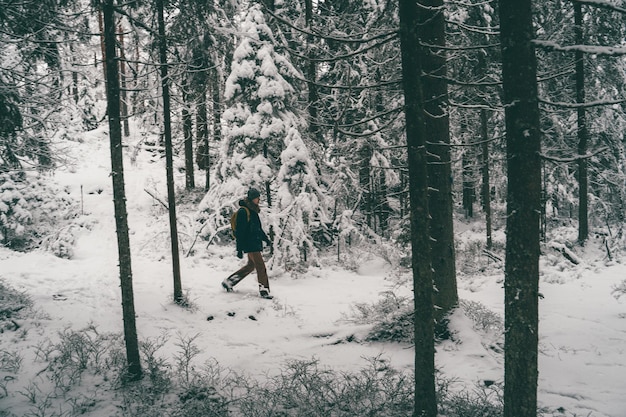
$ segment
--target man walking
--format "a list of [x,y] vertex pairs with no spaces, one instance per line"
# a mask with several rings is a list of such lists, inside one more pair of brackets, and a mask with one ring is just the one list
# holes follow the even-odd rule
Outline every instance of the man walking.
[[256,270],[260,297],[268,299],[274,298],[270,294],[269,282],[262,254],[263,242],[271,246],[271,241],[263,230],[259,215],[260,209],[259,205],[260,199],[260,192],[254,188],[250,188],[247,193],[247,197],[239,201],[239,208],[236,219],[236,226],[234,230],[236,240],[237,256],[241,259],[244,253],[247,254],[247,264],[232,274],[222,282],[223,288],[228,292],[232,292],[234,286],[254,270]]

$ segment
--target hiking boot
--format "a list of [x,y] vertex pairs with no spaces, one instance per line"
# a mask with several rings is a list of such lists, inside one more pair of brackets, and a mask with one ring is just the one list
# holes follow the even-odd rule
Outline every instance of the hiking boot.
[[267,299],[271,299],[274,297],[269,293],[269,289],[260,284],[259,285],[259,293],[261,298]]
[[274,297],[266,290],[261,290],[260,293],[260,297],[266,299],[273,299]]
[[227,292],[232,292],[233,290],[233,288],[230,282],[229,282],[227,278],[226,280],[222,281],[221,285],[226,291]]

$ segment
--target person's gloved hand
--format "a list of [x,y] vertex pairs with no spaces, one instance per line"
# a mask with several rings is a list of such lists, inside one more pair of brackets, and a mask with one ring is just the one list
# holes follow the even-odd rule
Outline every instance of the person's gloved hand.
[[241,259],[243,258],[243,254],[242,250],[238,250],[237,252],[237,256],[240,260]]

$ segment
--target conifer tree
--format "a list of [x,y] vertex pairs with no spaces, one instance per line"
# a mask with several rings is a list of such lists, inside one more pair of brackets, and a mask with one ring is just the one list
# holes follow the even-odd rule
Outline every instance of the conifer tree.
[[[315,252],[310,236],[310,229],[325,217],[322,205],[313,206],[303,197],[308,195],[309,200],[316,194],[315,201],[322,201],[315,177],[316,171],[305,143],[298,132],[306,130],[306,125],[294,111],[294,102],[297,91],[289,81],[300,75],[290,62],[288,56],[280,53],[275,46],[278,42],[267,24],[260,5],[254,4],[248,10],[240,28],[241,38],[234,52],[230,75],[226,81],[224,97],[228,105],[223,114],[224,139],[221,148],[219,160],[214,176],[214,183],[200,206],[209,215],[207,233],[211,234],[227,226],[229,213],[236,208],[236,201],[243,196],[248,187],[257,187],[263,194],[265,202],[268,206],[270,237],[275,236],[276,259],[282,263],[295,253],[302,253],[296,261],[313,259]],[[297,221],[299,226],[293,227],[292,221]]]
[[103,6],[106,56],[107,90],[107,108],[109,123],[110,149],[111,153],[113,193],[118,247],[124,330],[124,337],[126,350],[128,379],[137,381],[142,375],[136,325],[132,279],[131,255],[125,192],[123,162],[122,131],[120,117],[120,89],[118,73],[118,63],[116,58],[115,45],[114,0],[107,0]]
[[533,45],[532,0],[499,0],[503,80],[507,143],[507,208],[505,282],[505,364],[504,417],[537,417],[538,351],[538,301],[540,243],[539,238],[539,220],[541,189],[541,137],[537,87],[537,64]]

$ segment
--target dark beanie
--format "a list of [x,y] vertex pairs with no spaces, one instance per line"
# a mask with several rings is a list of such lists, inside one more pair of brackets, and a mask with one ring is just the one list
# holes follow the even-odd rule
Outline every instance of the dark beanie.
[[260,197],[260,193],[257,189],[253,188],[250,188],[247,193],[247,196],[248,200],[252,201],[253,200],[256,198]]

